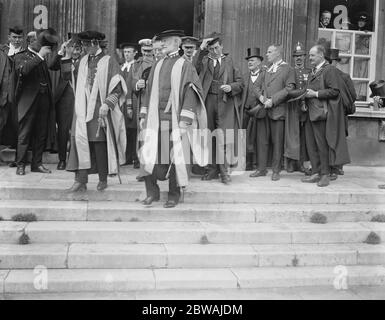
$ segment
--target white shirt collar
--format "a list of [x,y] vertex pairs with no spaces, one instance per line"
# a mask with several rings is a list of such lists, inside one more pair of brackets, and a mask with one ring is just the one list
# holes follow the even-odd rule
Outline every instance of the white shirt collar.
[[22,47],[20,45],[20,47],[16,49],[12,43],[9,43],[9,51],[8,55],[11,56],[12,56],[21,51]]
[[326,60],[323,61],[319,64],[316,66],[316,71],[318,71],[326,62]]
[[125,62],[123,65],[121,70],[124,71],[126,69],[127,69],[128,73],[132,65],[135,61],[136,60],[133,60],[129,62]]

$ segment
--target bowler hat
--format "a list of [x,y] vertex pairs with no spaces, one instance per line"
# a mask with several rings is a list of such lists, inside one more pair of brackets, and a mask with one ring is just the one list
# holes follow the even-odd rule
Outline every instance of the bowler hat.
[[306,55],[306,51],[304,46],[299,42],[298,42],[296,46],[294,51],[293,52],[293,56],[301,56]]
[[105,39],[105,34],[101,33],[97,31],[92,30],[88,30],[78,34],[79,39],[82,41],[101,41]]
[[59,38],[56,31],[54,29],[50,28],[49,28],[39,32],[37,36],[37,42],[42,46],[48,46],[52,47],[57,45],[59,41]]
[[326,55],[324,56],[330,60],[332,60],[341,61],[341,57],[340,59],[339,54],[340,50],[339,49],[331,48],[326,51]]
[[119,49],[132,48],[135,50],[139,49],[138,48],[138,45],[134,43],[123,42],[125,43],[121,43],[119,47],[121,48]]
[[372,93],[370,96],[371,98],[375,96],[378,96],[382,98],[385,98],[385,81],[383,80],[377,80],[379,81],[375,81],[369,84],[370,90],[371,88]]
[[247,51],[247,57],[244,59],[249,60],[251,58],[256,57],[260,59],[262,62],[264,58],[262,56],[260,50],[261,52],[260,48],[248,48]]
[[181,37],[181,38],[185,36],[185,34],[184,30],[165,30],[157,35],[157,39],[162,39],[170,37]]

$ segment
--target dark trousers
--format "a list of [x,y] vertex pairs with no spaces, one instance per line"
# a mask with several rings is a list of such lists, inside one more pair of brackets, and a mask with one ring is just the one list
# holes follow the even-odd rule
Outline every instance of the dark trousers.
[[306,137],[306,145],[309,157],[311,162],[313,174],[329,175],[330,171],[329,164],[329,149],[326,138],[326,121],[319,121],[311,122],[309,118],[305,123]]
[[[99,176],[99,181],[103,182],[107,182],[108,172],[108,165],[107,142],[89,142],[91,158],[91,165],[92,167],[91,172],[97,172]],[[80,183],[84,183],[84,184],[88,183],[88,178],[89,170],[78,170],[75,176],[75,180]]]
[[74,108],[74,94],[72,88],[68,85],[60,100],[56,104],[56,116],[58,131],[58,149],[59,161],[66,161],[67,157],[67,149],[68,143],[70,139],[70,133],[73,116]]
[[[228,162],[226,158],[226,147],[224,138],[226,133],[223,129],[223,139],[219,139],[215,138],[212,142],[211,159],[211,164],[208,165],[208,171],[209,175],[212,175],[220,173],[222,177],[223,176],[228,175]],[[224,127],[221,117],[221,112],[219,103],[220,95],[214,94],[209,93],[206,100],[207,110],[207,120],[208,128],[212,133],[216,130]],[[223,155],[223,159],[219,159],[217,156],[217,151],[220,151]],[[217,148],[222,148],[222,150],[217,150]]]
[[[157,185],[157,180],[165,180],[167,172],[169,168],[169,165],[161,164],[156,164],[153,171],[152,175],[146,176],[144,177],[146,189],[147,197],[159,198],[160,194],[160,189],[158,183]],[[168,199],[173,201],[178,202],[180,197],[180,189],[177,184],[175,165],[172,165],[169,176],[169,186]]]
[[48,93],[39,93],[37,96],[30,109],[21,121],[19,121],[17,152],[17,165],[26,165],[28,149],[31,141],[32,153],[32,159],[31,168],[36,168],[42,165],[42,157],[46,144],[48,129],[48,125],[50,102]]
[[127,163],[132,163],[132,161],[138,161],[137,152],[137,128],[126,128],[127,146],[126,151],[126,155]]
[[269,147],[270,131],[269,119],[266,117],[261,119],[257,119],[257,134],[256,138],[257,142],[257,150],[258,166],[258,170],[261,171],[266,171],[267,165]]
[[[271,138],[271,142],[273,154],[272,159],[272,167],[273,173],[280,173],[282,164],[282,159],[284,152],[284,144],[285,124],[285,120],[275,120],[269,119],[268,122],[269,129],[265,131],[268,132]],[[259,166],[259,170],[264,171],[266,170],[267,163],[268,157],[268,149],[266,146],[266,141],[270,141],[267,139],[269,138],[261,137],[262,142],[260,143],[263,147],[263,150],[259,156],[261,158]]]

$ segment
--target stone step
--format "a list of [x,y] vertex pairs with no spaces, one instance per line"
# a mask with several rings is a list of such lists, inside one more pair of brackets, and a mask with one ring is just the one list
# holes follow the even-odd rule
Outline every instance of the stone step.
[[373,216],[385,213],[385,205],[373,205],[361,204],[349,205],[341,204],[319,205],[312,205],[300,204],[296,205],[244,204],[182,204],[172,209],[164,209],[162,202],[156,203],[149,208],[137,203],[91,201],[53,201],[31,200],[2,200],[0,204],[0,216],[5,220],[11,220],[14,215],[34,213],[39,221],[99,221],[174,222],[246,222],[255,223],[309,222],[314,213],[320,213],[325,215],[329,222],[347,222],[370,221]]
[[18,238],[24,232],[28,235],[32,243],[114,243],[163,244],[246,244],[301,244],[362,243],[372,231],[376,232],[381,238],[385,240],[385,224],[366,222],[343,222],[329,223],[324,225],[308,223],[223,223],[193,222],[85,222],[81,221],[71,222],[48,222],[20,223],[4,221],[0,223],[0,243],[9,244],[16,244]]
[[38,266],[44,266],[49,269],[138,269],[155,268],[159,269],[170,268],[201,268],[268,267],[289,267],[353,265],[385,265],[385,244],[376,246],[363,244],[333,245],[213,245],[188,244],[190,245],[170,244],[163,245],[157,244],[76,244],[34,244],[25,246],[15,245],[0,245],[0,269],[33,269]]
[[[0,151],[0,160],[4,162],[9,163],[15,161],[15,150],[13,149],[5,148]],[[46,152],[44,153],[43,154],[43,163],[46,164],[55,164],[59,163],[58,154],[54,154]],[[29,151],[27,157],[28,161],[32,161],[32,153],[33,152]]]
[[346,290],[337,290],[329,285],[325,286],[280,288],[238,289],[211,289],[201,290],[197,289],[193,290],[184,289],[164,290],[145,290],[126,292],[89,292],[65,293],[7,294],[3,295],[3,299],[8,300],[157,300],[181,300],[185,301],[200,300],[254,300],[347,300],[385,300],[385,291],[383,286],[351,286]]
[[[379,205],[383,206],[385,203],[385,192],[377,189],[368,190],[366,189],[345,189],[341,192],[341,188],[331,188],[321,189],[314,185],[306,185],[306,187],[294,189],[290,186],[285,187],[267,188],[262,184],[256,185],[254,189],[248,185],[227,186],[223,186],[219,184],[208,184],[204,186],[197,184],[191,186],[186,190],[184,199],[186,203],[209,203],[213,204],[222,203],[245,204],[245,203],[260,204],[362,204]],[[8,183],[0,185],[0,200],[41,200],[70,201],[102,201],[135,202],[145,198],[145,190],[144,185],[139,185],[134,181],[132,185],[126,184],[122,185],[116,184],[112,185],[104,192],[100,192],[96,191],[96,183],[90,183],[88,187],[89,189],[86,193],[76,194],[69,194],[64,191],[71,186],[72,182],[63,183],[63,181],[45,179],[44,185],[29,183],[28,179],[35,180],[34,176],[27,178],[19,177],[15,177],[12,185]],[[161,195],[161,201],[167,200],[167,193],[162,190]]]
[[342,279],[346,280],[347,289],[351,286],[385,286],[385,266],[348,266],[341,269],[330,267],[304,267],[260,268],[178,269],[95,269],[91,270],[87,269],[17,270],[0,271],[0,291],[7,295],[36,293],[34,294],[101,292],[105,293],[112,292],[130,292],[143,291],[152,292],[160,290],[221,290],[271,288],[281,288],[327,286],[338,289],[344,288]]

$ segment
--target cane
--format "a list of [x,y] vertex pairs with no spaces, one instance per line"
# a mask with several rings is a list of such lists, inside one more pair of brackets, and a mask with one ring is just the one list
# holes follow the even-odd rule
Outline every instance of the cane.
[[[107,137],[106,126],[105,119],[103,117],[99,116],[98,121],[98,126],[96,134],[96,138],[99,138],[100,136],[100,131],[102,128],[104,132]],[[122,184],[122,181],[120,176],[119,167],[119,162],[117,165],[117,174],[119,181],[120,184]]]

